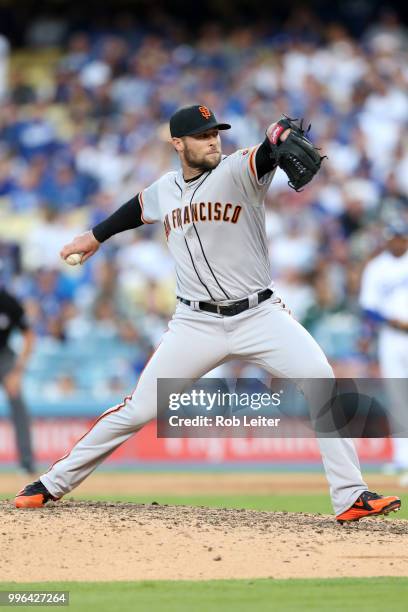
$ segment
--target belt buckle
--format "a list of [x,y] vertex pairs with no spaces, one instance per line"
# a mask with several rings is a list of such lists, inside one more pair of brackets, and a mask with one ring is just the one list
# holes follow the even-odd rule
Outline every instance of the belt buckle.
[[232,304],[228,307],[229,311],[229,316],[235,316],[237,313],[237,306],[236,304]]

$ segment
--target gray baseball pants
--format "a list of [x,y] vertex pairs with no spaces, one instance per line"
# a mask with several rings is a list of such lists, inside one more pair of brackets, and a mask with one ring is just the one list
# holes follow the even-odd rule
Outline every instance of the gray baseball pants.
[[[180,302],[159,347],[148,363],[140,377],[136,389],[121,405],[111,407],[100,416],[93,426],[72,449],[70,453],[55,463],[40,479],[54,497],[61,497],[77,486],[105,459],[119,446],[157,415],[157,378],[183,378],[198,379],[213,368],[229,360],[239,358],[258,365],[277,377],[304,380],[303,391],[312,406],[307,380],[314,378],[334,379],[333,371],[320,347],[308,332],[293,318],[282,305],[272,298],[236,316],[226,317],[194,310]],[[349,508],[367,486],[363,480],[355,447],[350,438],[317,438],[336,516]]]

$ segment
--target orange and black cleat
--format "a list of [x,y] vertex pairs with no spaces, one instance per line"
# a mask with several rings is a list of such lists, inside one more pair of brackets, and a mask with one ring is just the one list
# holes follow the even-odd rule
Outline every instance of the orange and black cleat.
[[337,521],[341,524],[348,522],[357,521],[363,518],[372,516],[385,515],[399,510],[401,506],[401,500],[395,496],[389,496],[385,497],[369,491],[364,491],[350,508],[336,517]]
[[39,508],[44,506],[50,500],[56,501],[58,499],[51,495],[47,489],[40,480],[34,482],[25,486],[22,490],[18,492],[15,498],[15,508]]

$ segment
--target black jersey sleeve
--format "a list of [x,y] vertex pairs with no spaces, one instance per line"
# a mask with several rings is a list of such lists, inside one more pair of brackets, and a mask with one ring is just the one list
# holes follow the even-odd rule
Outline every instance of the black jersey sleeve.
[[92,228],[92,232],[97,240],[102,243],[112,236],[116,234],[130,229],[134,229],[144,224],[141,217],[142,213],[139,197],[139,193],[123,205],[107,218]]
[[277,165],[275,160],[271,157],[270,152],[270,146],[267,137],[258,148],[255,157],[255,161],[258,179],[260,179],[265,175],[273,170]]
[[17,298],[7,292],[3,292],[3,300],[5,309],[8,313],[9,316],[12,323],[12,327],[17,327],[23,331],[27,330],[29,327],[26,317],[24,309],[22,305]]
[[15,321],[16,326],[22,330],[23,331],[25,331],[30,328],[23,308],[22,305],[17,302],[16,301],[17,307],[15,313],[16,316]]

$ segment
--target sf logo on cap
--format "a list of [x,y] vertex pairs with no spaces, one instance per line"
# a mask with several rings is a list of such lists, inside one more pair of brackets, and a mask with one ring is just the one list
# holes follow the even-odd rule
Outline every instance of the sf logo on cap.
[[203,117],[208,120],[211,116],[211,113],[209,109],[205,106],[200,106],[198,110],[199,110]]

